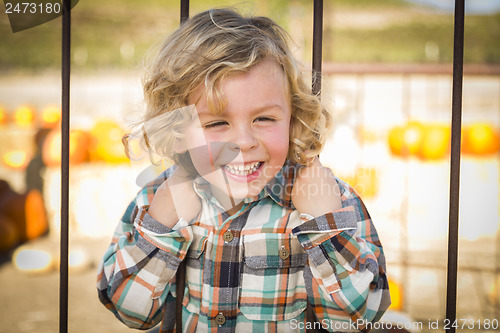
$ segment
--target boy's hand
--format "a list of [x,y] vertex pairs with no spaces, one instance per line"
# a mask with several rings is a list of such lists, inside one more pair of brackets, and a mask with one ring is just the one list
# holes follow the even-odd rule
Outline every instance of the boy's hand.
[[317,217],[342,208],[339,188],[332,171],[321,164],[318,157],[314,157],[313,161],[307,166],[300,169],[292,190],[292,202],[297,210],[301,213],[308,214]]
[[193,188],[193,175],[180,166],[178,166],[172,175],[164,182],[160,186],[157,190],[150,204],[148,212],[153,218],[167,227],[172,228],[178,221],[181,217],[188,222],[197,215],[201,209],[201,203],[199,198]]

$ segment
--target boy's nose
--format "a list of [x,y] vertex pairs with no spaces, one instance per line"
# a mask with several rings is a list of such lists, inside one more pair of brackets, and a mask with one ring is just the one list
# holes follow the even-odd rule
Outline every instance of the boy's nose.
[[241,151],[246,151],[253,148],[257,146],[258,141],[256,136],[253,132],[251,128],[244,127],[240,127],[234,130],[233,136],[234,140],[232,141],[238,146]]

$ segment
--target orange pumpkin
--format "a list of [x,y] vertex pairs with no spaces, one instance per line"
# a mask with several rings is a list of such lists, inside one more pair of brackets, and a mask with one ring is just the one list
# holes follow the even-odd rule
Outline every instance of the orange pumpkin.
[[24,170],[27,166],[29,162],[28,154],[26,151],[20,150],[11,150],[6,152],[5,152],[2,157],[2,161],[4,165],[11,169],[16,170]]
[[388,134],[388,143],[390,150],[392,154],[398,156],[402,156],[402,153],[404,141],[404,128],[401,126],[396,126],[392,128],[391,128]]
[[437,160],[445,157],[449,151],[450,145],[450,130],[448,126],[444,125],[435,124],[426,125],[423,129],[423,134],[421,142],[418,153],[418,157],[424,160]]
[[4,125],[7,124],[9,118],[7,110],[4,107],[0,106],[0,125]]
[[39,190],[33,189],[26,194],[25,205],[25,238],[29,240],[35,239],[46,233],[48,230],[49,226],[43,197]]
[[91,140],[90,147],[90,159],[96,161],[104,161],[110,163],[121,163],[130,161],[126,156],[124,147],[122,142],[122,138],[125,132],[117,123],[111,120],[99,120],[90,131]]
[[414,121],[409,121],[405,127],[404,132],[404,145],[403,150],[408,152],[411,155],[415,155],[419,151],[421,143],[423,136],[424,127],[421,123]]
[[[12,222],[12,224],[16,230],[16,236],[18,240],[22,242],[34,239],[42,235],[47,232],[49,227],[42,195],[38,190],[32,190],[24,194],[20,194],[11,189],[9,184],[4,181],[0,181],[0,220],[5,219]],[[12,232],[8,226],[3,226],[4,231],[8,232],[9,239],[14,237]],[[3,232],[0,229],[0,234]]]
[[[42,149],[42,158],[45,164],[50,167],[56,167],[61,165],[61,144],[62,136],[60,130],[52,130],[47,136],[44,141]],[[88,156],[89,138],[87,133],[81,130],[71,130],[70,133],[69,162],[74,165],[79,164],[88,160]]]
[[42,110],[41,115],[41,123],[40,125],[45,128],[54,128],[58,125],[61,118],[61,108],[57,106],[47,106]]
[[388,282],[390,295],[391,297],[391,304],[390,309],[395,310],[402,310],[403,306],[403,291],[402,286],[398,283],[394,282],[396,281],[389,280]]
[[392,153],[397,156],[407,157],[407,156],[416,154],[419,151],[423,134],[423,130],[424,126],[420,123],[416,121],[410,121],[404,126],[397,126],[393,128],[389,131],[388,140],[389,147]]
[[489,123],[475,123],[464,127],[462,134],[462,150],[464,154],[469,154],[479,156],[495,154],[500,148],[500,135],[496,129]]
[[36,113],[34,108],[28,105],[22,105],[15,110],[13,116],[13,120],[16,125],[20,127],[30,127],[34,125],[36,118]]

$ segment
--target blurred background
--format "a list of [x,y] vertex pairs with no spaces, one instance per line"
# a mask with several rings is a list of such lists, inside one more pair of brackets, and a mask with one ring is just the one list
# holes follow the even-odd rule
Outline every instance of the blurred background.
[[[335,129],[321,157],[322,161],[353,186],[363,197],[377,228],[385,249],[393,303],[390,309],[423,324],[420,331],[429,331],[428,322],[445,318],[449,179],[449,158],[453,40],[453,0],[326,0],[324,4],[323,99],[335,115]],[[138,190],[137,177],[146,165],[133,164],[124,156],[121,138],[142,111],[141,83],[142,61],[151,47],[156,45],[179,25],[179,1],[86,0],[78,3],[72,12],[71,81],[70,256],[69,331],[122,332],[128,330],[98,303],[95,285],[97,265],[125,208]],[[0,6],[0,208],[0,312],[1,332],[58,332],[60,184],[61,18],[13,34],[4,8]],[[459,261],[457,318],[475,321],[475,326],[491,332],[484,324],[500,317],[500,194],[499,190],[500,156],[500,4],[494,0],[467,0],[465,31]],[[287,29],[295,41],[295,54],[310,69],[312,37],[312,0],[209,1],[191,1],[190,15],[215,6],[232,6],[246,14],[269,16]]]

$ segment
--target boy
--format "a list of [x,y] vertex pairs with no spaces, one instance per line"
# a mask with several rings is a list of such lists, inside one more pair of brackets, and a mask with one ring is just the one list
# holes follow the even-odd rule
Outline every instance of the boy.
[[383,251],[373,224],[361,200],[349,186],[334,176],[317,158],[331,124],[331,117],[303,80],[297,62],[291,54],[286,33],[268,18],[245,18],[230,10],[219,9],[201,13],[188,20],[165,41],[145,76],[144,89],[147,108],[140,134],[143,145],[156,154],[173,159],[176,164],[142,190],[128,207],[99,268],[98,289],[101,302],[129,327],[148,329],[161,321],[161,332],[169,332],[175,329],[176,272],[182,260],[187,264],[182,313],[183,331],[213,331],[228,332],[303,331],[306,326],[306,309],[309,302],[322,328],[331,331],[362,331],[367,321],[378,321],[390,303]]

